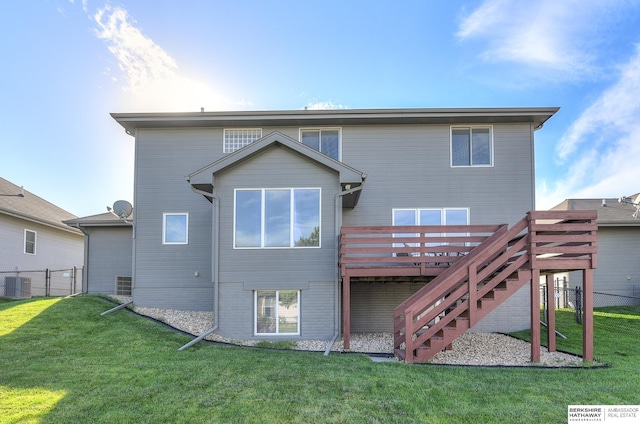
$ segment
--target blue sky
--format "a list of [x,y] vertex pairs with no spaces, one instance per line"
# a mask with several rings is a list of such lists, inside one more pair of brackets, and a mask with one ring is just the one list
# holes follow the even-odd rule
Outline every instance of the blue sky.
[[485,107],[560,106],[560,110],[536,135],[536,208],[545,210],[566,198],[616,197],[640,192],[640,1],[542,0],[527,2],[516,0],[456,1],[214,1],[142,0],[132,1],[30,0],[5,3],[0,18],[0,152],[1,176],[80,217],[104,212],[117,199],[133,200],[133,139],[109,116],[110,112],[194,111],[322,108]]

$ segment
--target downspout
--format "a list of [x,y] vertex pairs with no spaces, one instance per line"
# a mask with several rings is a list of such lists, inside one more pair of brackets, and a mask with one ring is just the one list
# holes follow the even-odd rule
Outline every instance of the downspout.
[[337,265],[339,262],[339,236],[342,223],[342,205],[341,198],[346,195],[361,191],[365,183],[366,175],[363,175],[362,183],[357,187],[342,191],[337,193],[335,197],[335,214],[334,223],[335,227],[334,232],[336,236],[335,247],[335,258],[336,268],[334,280],[334,284],[336,288],[335,293],[334,306],[334,312],[335,332],[333,338],[324,353],[324,356],[328,356],[335,342],[339,336],[340,332],[341,305],[340,304],[340,269]]
[[219,324],[219,238],[219,198],[212,193],[197,189],[191,186],[192,191],[197,194],[199,194],[211,199],[213,205],[212,220],[212,247],[213,251],[212,266],[212,275],[214,286],[214,314],[212,328],[207,331],[186,344],[179,348],[179,351],[186,349],[202,340],[209,335],[213,333],[218,329]]

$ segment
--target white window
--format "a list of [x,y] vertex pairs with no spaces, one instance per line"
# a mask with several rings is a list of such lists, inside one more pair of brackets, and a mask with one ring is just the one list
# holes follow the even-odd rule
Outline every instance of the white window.
[[254,292],[254,335],[300,335],[300,290],[259,290]]
[[30,254],[35,255],[36,253],[36,235],[37,235],[35,231],[33,231],[25,229],[24,232],[24,253],[26,254]]
[[493,166],[493,155],[492,128],[487,126],[481,127],[451,127],[451,166],[457,167],[480,166]]
[[303,144],[331,157],[336,160],[340,160],[341,156],[341,132],[339,128],[321,128],[316,129],[300,129],[300,140]]
[[234,248],[309,248],[320,247],[320,204],[321,190],[317,188],[280,188],[276,189],[235,189]]
[[163,213],[163,231],[162,236],[163,244],[171,244],[175,245],[188,244],[188,213]]
[[[393,226],[399,226],[437,225],[469,225],[469,208],[407,208],[405,209],[393,209],[392,214]],[[457,233],[426,233],[426,237],[435,237],[453,235]],[[409,237],[418,236],[418,234],[410,233],[403,234],[399,233],[393,237]],[[426,246],[436,246],[440,243],[427,243]],[[399,244],[394,244],[394,247],[403,247]],[[417,244],[410,244],[411,248],[417,246]]]
[[223,153],[231,153],[254,142],[262,137],[262,129],[252,129],[242,128],[240,129],[224,129],[224,138]]

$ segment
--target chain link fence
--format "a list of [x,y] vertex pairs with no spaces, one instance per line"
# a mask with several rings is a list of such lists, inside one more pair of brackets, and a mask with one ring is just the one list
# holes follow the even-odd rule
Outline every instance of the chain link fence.
[[73,267],[66,269],[51,269],[19,271],[0,271],[0,297],[4,297],[16,299],[27,298],[38,296],[65,296],[80,293],[82,290],[82,267]]
[[[630,316],[637,316],[640,311],[640,296],[636,296],[635,286],[631,296],[600,292],[593,292],[593,306],[598,309],[594,321],[594,326],[600,326],[604,329],[612,331],[620,331],[626,334],[632,334],[640,337],[640,327],[635,319],[624,319],[627,309]],[[582,287],[569,288],[566,279],[556,279],[554,283],[554,296],[552,300],[556,309],[563,308],[569,308],[574,310],[576,323],[582,324],[583,314],[583,294]],[[541,284],[541,321],[546,324],[549,301],[547,295],[546,284]],[[610,327],[612,320],[606,318],[610,315],[617,318],[614,327]]]

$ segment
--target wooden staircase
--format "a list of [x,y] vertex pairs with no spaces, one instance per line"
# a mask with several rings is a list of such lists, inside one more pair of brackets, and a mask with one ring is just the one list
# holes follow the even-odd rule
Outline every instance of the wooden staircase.
[[[544,260],[551,260],[554,256],[566,258],[563,252],[581,258],[585,255],[595,254],[595,218],[585,225],[583,221],[555,220],[551,225],[531,217],[531,213],[509,229],[504,225],[408,299],[396,308],[394,314],[394,352],[408,363],[426,362],[439,352],[452,346],[453,341],[483,318],[535,277],[538,278],[540,269],[545,269]],[[534,262],[538,273],[532,273]],[[558,260],[551,269],[557,269],[556,264],[562,263]]]

